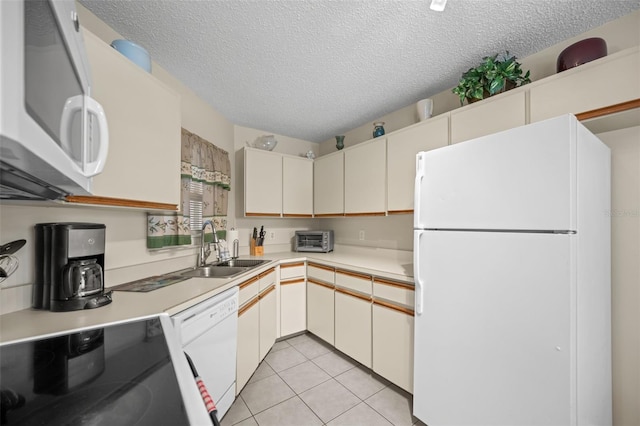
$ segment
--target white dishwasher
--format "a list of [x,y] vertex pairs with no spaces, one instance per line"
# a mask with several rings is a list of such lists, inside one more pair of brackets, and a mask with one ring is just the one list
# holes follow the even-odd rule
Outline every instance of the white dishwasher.
[[234,287],[171,317],[184,350],[192,360],[210,395],[213,399],[217,407],[217,418],[221,419],[233,403],[235,396],[236,357],[238,320],[237,314],[238,308],[238,288]]

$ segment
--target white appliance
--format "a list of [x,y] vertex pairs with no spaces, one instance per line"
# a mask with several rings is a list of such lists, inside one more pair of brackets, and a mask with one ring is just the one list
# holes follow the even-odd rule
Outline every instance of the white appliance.
[[0,184],[0,199],[58,199],[68,194],[87,195],[91,193],[91,177],[101,172],[104,166],[108,150],[108,129],[105,114],[100,104],[90,97],[91,84],[90,71],[74,0],[0,1],[0,51],[2,62],[0,69]]
[[610,153],[608,148],[571,115],[566,115],[417,155],[414,224],[414,271],[416,287],[414,386],[413,414],[428,425],[611,425],[612,419],[610,280]]
[[235,398],[236,359],[238,320],[238,287],[234,287],[209,299],[173,316],[173,321],[184,351],[192,360],[198,373],[217,407],[217,416],[220,420],[231,406]]

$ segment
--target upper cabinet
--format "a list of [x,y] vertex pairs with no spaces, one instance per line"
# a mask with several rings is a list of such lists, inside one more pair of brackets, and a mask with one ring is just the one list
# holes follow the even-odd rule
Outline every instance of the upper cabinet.
[[316,217],[329,216],[340,216],[344,214],[344,153],[341,151],[317,158],[314,162],[313,171],[313,183],[314,213]]
[[452,144],[487,135],[526,124],[525,97],[525,89],[514,89],[515,91],[501,94],[478,103],[460,108],[451,112],[451,140]]
[[445,146],[448,144],[448,115],[443,115],[422,122],[402,130],[389,134],[387,140],[387,210],[389,214],[413,213],[414,197],[415,165],[417,153]]
[[344,150],[344,193],[345,215],[385,215],[386,209],[386,138],[379,137]]
[[93,178],[93,194],[97,196],[175,205],[180,206],[180,181],[181,115],[179,95],[155,77],[143,70],[89,31],[84,30],[84,37],[93,80],[92,95],[104,108],[109,128],[109,150],[104,172]]
[[533,84],[530,89],[530,122],[535,122],[567,113],[577,114],[583,112],[605,107],[640,98],[640,46],[621,51],[577,67],[565,71]]
[[282,209],[283,217],[312,217],[313,211],[313,160],[301,157],[283,156],[283,162],[282,166],[283,172],[282,200],[283,204]]
[[245,216],[273,216],[280,217],[282,210],[282,186],[283,182],[282,165],[282,155],[277,153],[255,149],[245,148],[244,164]]
[[313,211],[313,160],[251,148],[245,148],[244,155],[244,182],[245,216],[298,217],[312,217]]

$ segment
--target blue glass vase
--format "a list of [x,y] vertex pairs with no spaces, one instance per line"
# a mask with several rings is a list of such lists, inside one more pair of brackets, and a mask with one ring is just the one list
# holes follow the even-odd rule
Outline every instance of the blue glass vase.
[[344,140],[345,136],[343,135],[339,135],[341,136],[335,136],[336,140],[336,147],[339,151],[340,150],[344,148]]
[[385,133],[384,126],[384,122],[375,122],[374,125],[373,138],[380,137],[378,136],[383,136]]

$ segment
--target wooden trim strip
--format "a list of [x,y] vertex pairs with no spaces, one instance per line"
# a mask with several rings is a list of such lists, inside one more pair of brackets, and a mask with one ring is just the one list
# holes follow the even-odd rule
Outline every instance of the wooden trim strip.
[[387,213],[390,215],[403,214],[413,214],[414,210],[412,209],[408,210],[389,210]]
[[297,278],[295,279],[288,280],[282,281],[281,280],[280,285],[288,285],[300,283],[305,281],[305,278]]
[[239,289],[242,289],[258,281],[259,280],[259,276],[255,276],[239,284]]
[[319,281],[312,278],[308,278],[306,282],[321,286],[331,289],[335,289],[335,285],[330,284],[325,282]]
[[259,300],[265,297],[270,293],[273,291],[275,291],[275,284],[273,284],[266,289],[261,292],[258,296],[258,298]]
[[334,291],[344,294],[363,300],[370,302],[372,301],[371,295],[367,297],[367,296],[339,287],[336,286]]
[[604,116],[637,108],[640,108],[640,98],[632,100],[596,109],[587,111],[580,113],[576,114],[576,118],[580,121]]
[[333,267],[328,266],[312,262],[308,262],[307,266],[311,266],[317,268],[333,272],[335,272],[335,268]]
[[151,210],[178,211],[178,206],[175,204],[151,202],[147,201],[139,200],[125,199],[108,197],[94,196],[69,195],[64,198],[68,203],[77,204],[85,204],[105,206],[127,207],[132,208],[139,208]]
[[261,216],[268,217],[281,217],[281,214],[279,213],[268,213],[250,212],[246,212],[245,215],[247,217]]
[[301,262],[289,263],[288,263],[280,265],[281,269],[284,268],[296,267],[300,266],[304,266],[304,261]]
[[359,217],[378,216],[384,216],[387,214],[384,212],[366,212],[364,213],[345,213],[344,216],[349,217]]
[[413,291],[415,291],[415,286],[410,284],[396,281],[393,281],[376,277],[374,277],[374,284],[377,283],[394,287],[396,287]]
[[265,271],[264,271],[257,276],[260,278],[262,278],[268,275],[273,272],[275,272],[275,267],[273,267],[269,269]]
[[314,217],[342,217],[346,215],[343,213],[324,213],[322,214],[314,214]]
[[372,277],[373,276],[358,273],[350,271],[340,269],[336,269],[336,273],[338,273],[349,276],[353,277],[367,280],[371,281]]
[[297,214],[287,213],[283,213],[282,217],[291,218],[310,218],[314,216],[311,214]]
[[252,307],[259,302],[259,300],[258,296],[253,297],[251,300],[241,307],[239,308],[238,312],[238,316],[242,315],[248,310]]
[[383,301],[374,298],[373,300],[373,304],[374,304],[388,308],[408,315],[413,316],[414,316],[414,311],[408,308],[396,305]]

